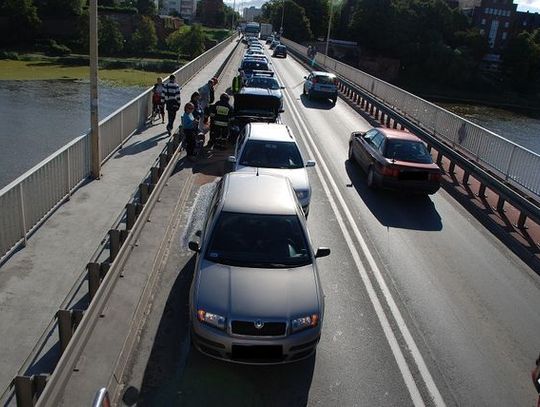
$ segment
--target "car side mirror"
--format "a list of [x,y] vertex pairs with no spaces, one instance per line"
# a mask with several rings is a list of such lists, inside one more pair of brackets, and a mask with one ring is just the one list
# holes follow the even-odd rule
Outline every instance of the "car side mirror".
[[305,167],[314,167],[316,164],[317,163],[313,160],[308,160],[305,165]]
[[284,113],[285,110],[283,109],[281,109],[277,112],[282,113]]
[[199,253],[200,250],[199,243],[195,241],[190,241],[188,244],[189,249],[197,253]]
[[201,237],[202,233],[202,232],[201,230],[197,230],[195,233],[195,236],[200,237]]
[[233,164],[237,162],[235,161],[237,161],[235,156],[229,156],[227,161],[230,163],[234,163]]
[[304,79],[307,79],[307,76],[304,76]]
[[316,252],[315,257],[318,258],[325,257],[329,255],[330,255],[330,248],[324,247],[319,247]]

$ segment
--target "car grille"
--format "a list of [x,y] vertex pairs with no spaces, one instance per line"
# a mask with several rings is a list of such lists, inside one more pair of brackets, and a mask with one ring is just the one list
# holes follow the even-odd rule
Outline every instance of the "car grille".
[[428,172],[422,171],[401,171],[399,174],[399,179],[402,180],[412,180],[427,181],[428,179]]
[[277,345],[250,346],[236,345],[232,345],[232,359],[239,361],[249,361],[253,363],[260,362],[260,363],[279,362],[284,359],[281,346]]
[[259,329],[255,327],[254,321],[232,321],[231,326],[232,334],[244,335],[249,336],[284,336],[286,332],[286,322],[264,322],[263,327]]

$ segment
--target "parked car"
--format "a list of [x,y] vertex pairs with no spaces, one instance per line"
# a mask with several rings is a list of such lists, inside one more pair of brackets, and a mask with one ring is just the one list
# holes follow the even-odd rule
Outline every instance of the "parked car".
[[257,59],[258,58],[245,57],[242,61],[240,68],[244,73],[244,77],[246,80],[252,76],[254,71],[270,71],[269,66],[267,61],[261,58]]
[[284,87],[280,85],[273,75],[273,72],[260,72],[254,71],[252,76],[245,82],[244,86],[250,88],[261,88],[270,90],[272,94],[276,96],[280,99],[282,108],[283,104],[283,95],[282,90]]
[[319,71],[312,71],[309,75],[304,77],[305,80],[303,88],[303,94],[307,96],[309,100],[315,97],[331,99],[333,104],[335,104],[338,96],[337,79],[335,75],[331,73]]
[[365,132],[353,132],[350,137],[349,148],[349,160],[358,163],[367,174],[367,185],[372,188],[381,188],[396,189],[428,194],[433,194],[440,188],[441,170],[434,162],[425,144],[418,137],[411,133],[399,130],[382,128],[375,128]]
[[272,43],[271,43],[269,48],[273,50],[277,46],[281,43],[279,42],[281,41],[276,40],[272,41]]
[[262,174],[278,175],[286,177],[290,180],[299,201],[306,216],[308,215],[311,195],[311,188],[306,168],[314,166],[315,162],[310,160],[306,161],[303,158],[295,138],[289,127],[284,124],[250,123],[245,126],[237,139],[234,156],[230,156],[228,160],[231,164],[233,171],[246,172],[258,172]]
[[200,352],[215,358],[241,363],[256,364],[274,364],[296,361],[313,355],[320,338],[324,314],[324,297],[317,269],[317,258],[330,255],[330,248],[313,249],[307,231],[306,222],[288,178],[259,174],[231,173],[225,175],[216,188],[204,229],[199,233],[201,242],[189,241],[189,247],[198,254],[190,294],[189,306],[192,342]]
[[281,45],[278,45],[274,48],[273,57],[281,57],[286,58],[287,56],[287,48],[285,45],[279,44]]
[[231,141],[235,142],[239,134],[247,123],[258,122],[275,123],[280,121],[280,113],[282,113],[282,100],[278,95],[274,94],[272,90],[260,88],[243,87],[234,97],[234,116],[230,130],[230,137]]
[[246,57],[259,55],[260,56],[265,56],[265,53],[261,50],[255,49],[251,49],[251,48],[247,50],[244,55]]

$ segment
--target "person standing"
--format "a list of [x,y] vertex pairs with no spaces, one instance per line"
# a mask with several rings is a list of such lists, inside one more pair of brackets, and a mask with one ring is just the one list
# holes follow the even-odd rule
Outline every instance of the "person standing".
[[229,104],[230,97],[224,92],[220,97],[219,101],[210,107],[210,135],[209,146],[214,146],[225,149],[229,134],[229,127],[233,112],[233,107]]
[[[207,116],[208,110],[209,105],[214,102],[214,87],[218,80],[214,77],[208,81],[205,85],[198,89],[200,96],[199,103],[199,107],[205,116]],[[199,120],[199,130],[204,132],[204,122],[207,120]]]
[[182,127],[186,140],[186,150],[187,156],[189,160],[193,160],[195,158],[194,153],[195,146],[197,134],[197,129],[198,125],[197,121],[194,116],[194,107],[193,103],[189,102],[184,106],[184,113],[181,118],[182,122]]
[[153,87],[152,94],[152,103],[153,107],[152,112],[153,117],[157,111],[161,117],[163,124],[164,122],[165,113],[164,110],[164,106],[162,102],[163,85],[161,77],[158,77],[156,82]]
[[243,85],[243,72],[240,68],[238,74],[233,79],[231,89],[233,94],[235,95],[239,92]]
[[174,74],[169,76],[169,81],[165,84],[163,86],[162,100],[165,105],[168,114],[168,118],[167,131],[170,136],[173,129],[176,114],[180,107],[181,98],[180,97],[180,86],[176,82],[176,78]]

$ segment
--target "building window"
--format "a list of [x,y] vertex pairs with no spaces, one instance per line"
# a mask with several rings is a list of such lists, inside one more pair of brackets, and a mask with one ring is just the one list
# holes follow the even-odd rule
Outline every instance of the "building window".
[[502,35],[502,40],[506,40],[507,38],[507,32],[503,32]]
[[484,17],[481,21],[481,25],[485,25],[486,24],[486,20]]
[[509,22],[505,22],[504,26],[505,28],[509,28]]
[[485,30],[484,29],[480,29],[480,34],[483,35],[485,34]]

